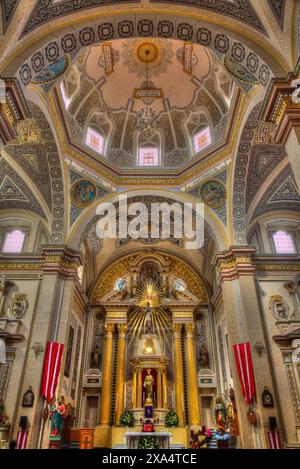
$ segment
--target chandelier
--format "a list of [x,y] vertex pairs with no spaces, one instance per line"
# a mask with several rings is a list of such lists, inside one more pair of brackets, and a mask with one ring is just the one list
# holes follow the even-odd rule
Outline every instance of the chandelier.
[[143,107],[143,108],[135,113],[134,121],[134,125],[136,129],[140,131],[147,140],[151,139],[157,128],[159,123],[158,114],[151,108],[147,107]]

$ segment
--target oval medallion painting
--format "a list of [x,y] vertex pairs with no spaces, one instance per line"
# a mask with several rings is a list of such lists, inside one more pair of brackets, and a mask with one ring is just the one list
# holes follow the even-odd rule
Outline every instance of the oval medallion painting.
[[259,83],[259,82],[254,75],[250,72],[242,65],[234,61],[228,57],[224,55],[223,62],[225,67],[228,72],[234,77],[241,81],[250,85],[254,85]]
[[212,208],[218,208],[224,205],[226,198],[226,189],[224,185],[219,181],[215,180],[211,180],[206,182],[201,186],[200,191],[200,195],[202,199],[205,204]]
[[37,84],[42,85],[53,82],[54,81],[62,75],[67,69],[69,62],[68,58],[65,56],[61,56],[57,61],[52,64],[45,67],[43,69],[32,81],[33,84]]
[[87,180],[78,180],[72,185],[71,190],[71,198],[72,202],[76,207],[80,208],[84,208],[88,206],[95,200],[96,194],[96,186],[91,182]]

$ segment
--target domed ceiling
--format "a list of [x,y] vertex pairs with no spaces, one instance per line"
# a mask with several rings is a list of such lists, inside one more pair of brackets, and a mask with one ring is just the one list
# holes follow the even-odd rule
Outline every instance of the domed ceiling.
[[[71,65],[63,80],[65,92],[68,103],[65,113],[71,141],[78,143],[88,152],[96,153],[85,145],[87,128],[91,127],[103,135],[105,142],[103,154],[96,156],[107,160],[119,168],[133,168],[137,166],[137,156],[140,146],[156,146],[160,153],[160,167],[165,168],[177,168],[195,158],[199,159],[223,140],[225,136],[235,89],[235,84],[218,58],[204,46],[176,40],[139,38],[126,40],[122,39],[90,47],[80,54]],[[156,123],[150,135],[141,131],[137,121],[137,113],[146,107],[151,109]],[[211,145],[198,152],[194,147],[193,138],[195,134],[208,126],[211,134]]]

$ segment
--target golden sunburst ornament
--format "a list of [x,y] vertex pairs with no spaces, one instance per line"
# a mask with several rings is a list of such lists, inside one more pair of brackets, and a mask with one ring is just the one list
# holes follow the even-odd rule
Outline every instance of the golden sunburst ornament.
[[139,337],[142,334],[151,333],[159,336],[160,339],[164,338],[168,340],[168,331],[170,327],[170,322],[167,314],[161,303],[162,298],[164,295],[163,291],[159,284],[148,283],[144,283],[137,289],[134,300],[135,300],[135,307],[129,319],[128,324],[131,331],[131,341],[135,338]]

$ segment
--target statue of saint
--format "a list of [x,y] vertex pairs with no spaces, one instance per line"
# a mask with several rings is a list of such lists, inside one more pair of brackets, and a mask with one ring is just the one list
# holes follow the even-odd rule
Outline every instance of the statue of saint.
[[202,344],[199,351],[199,363],[201,368],[207,368],[209,365],[209,354],[205,346],[205,345]]
[[63,428],[63,419],[65,416],[66,412],[65,401],[64,396],[60,396],[57,402],[51,407],[50,412],[50,435],[49,440],[52,441],[61,441],[62,434]]
[[144,333],[150,334],[153,333],[152,313],[152,309],[150,305],[150,302],[147,302],[145,319],[144,326]]
[[146,376],[143,385],[145,389],[146,387],[146,395],[148,399],[149,395],[151,396],[149,397],[153,398],[153,389],[154,379],[151,373],[151,369],[147,369],[147,374]]
[[216,400],[215,414],[216,418],[217,429],[218,431],[222,430],[226,430],[227,425],[226,424],[227,417],[226,410],[224,403],[222,399],[218,397]]

